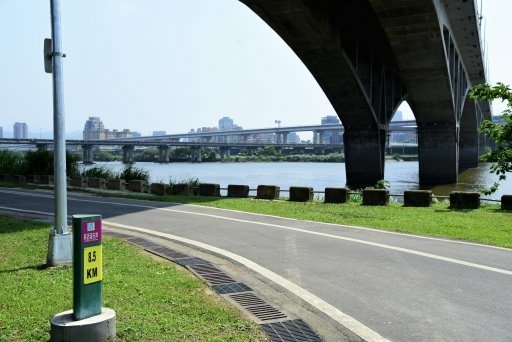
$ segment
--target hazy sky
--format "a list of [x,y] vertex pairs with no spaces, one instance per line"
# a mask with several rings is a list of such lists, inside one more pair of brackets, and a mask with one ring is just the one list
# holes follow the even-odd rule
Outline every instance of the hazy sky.
[[[275,120],[281,120],[283,126],[320,123],[321,116],[336,115],[331,105],[307,69],[281,39],[258,17],[237,0],[62,0],[63,50],[67,55],[64,66],[66,127],[67,132],[81,132],[88,116],[100,116],[107,128],[127,128],[149,134],[154,130],[165,130],[169,133],[180,133],[203,126],[217,126],[220,117],[229,116],[245,128],[272,127]],[[50,36],[50,13],[48,0],[0,0],[1,75],[0,80],[0,125],[9,133],[15,121],[26,122],[34,136],[52,130],[51,75],[43,72],[43,39]],[[483,0],[491,82],[512,84],[510,30],[511,0]],[[494,106],[499,110],[504,106]]]

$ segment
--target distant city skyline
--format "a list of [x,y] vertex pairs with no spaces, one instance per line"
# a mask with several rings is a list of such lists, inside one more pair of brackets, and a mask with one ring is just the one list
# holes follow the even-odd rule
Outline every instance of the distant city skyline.
[[[100,116],[107,127],[125,127],[150,136],[154,130],[165,130],[168,134],[188,132],[192,127],[215,126],[219,119],[227,114],[245,129],[275,126],[276,119],[284,126],[319,124],[322,117],[336,114],[323,92],[305,66],[275,32],[238,0],[151,1],[119,0],[107,1],[91,0],[86,2],[62,2],[63,47],[67,57],[64,62],[66,127],[67,137],[82,132],[84,121],[91,116]],[[17,53],[0,54],[0,65],[4,66],[0,87],[3,99],[0,109],[0,126],[4,127],[4,137],[15,120],[28,123],[34,137],[45,136],[52,130],[51,76],[44,73],[42,54],[43,39],[50,36],[49,3],[44,0],[0,1],[0,36],[4,46],[14,47]],[[484,17],[482,28],[487,38],[486,46],[489,53],[490,81],[512,84],[512,68],[508,67],[512,47],[508,43],[508,17],[512,10],[512,1],[496,0],[483,3]],[[413,119],[409,108],[402,106],[404,119]],[[504,108],[503,104],[496,104],[495,115]]]

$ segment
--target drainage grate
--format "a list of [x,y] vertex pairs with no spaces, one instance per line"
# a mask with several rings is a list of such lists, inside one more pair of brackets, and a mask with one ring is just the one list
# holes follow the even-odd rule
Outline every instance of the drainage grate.
[[226,284],[212,285],[212,289],[218,293],[221,294],[235,293],[242,292],[251,291],[252,289],[246,285],[242,283],[233,283],[229,284]]
[[245,307],[246,310],[262,321],[266,321],[285,318],[287,317],[286,315],[272,306],[268,304],[264,304],[260,305],[257,305],[253,306]]
[[218,284],[235,283],[235,280],[226,274],[224,273],[213,273],[209,274],[204,274],[200,276],[205,279],[207,281],[212,284]]
[[[230,298],[261,321],[281,320],[288,317],[286,315],[263,300],[252,293],[252,289],[243,283],[235,283],[235,280],[218,268],[212,265],[206,260],[196,257],[191,257],[158,244],[152,242],[146,239],[115,232],[104,232],[108,235],[122,238],[131,243],[142,247],[150,252],[166,257],[176,263],[186,267],[209,282],[213,290],[220,294],[228,294]],[[271,323],[262,323],[261,327],[269,338],[271,342],[306,341],[316,342],[322,340],[308,325],[301,320],[297,319]]]
[[174,260],[174,262],[179,264],[183,266],[194,265],[206,264],[210,264],[209,262],[203,259],[196,257],[185,257],[187,258],[183,258]]
[[126,240],[131,243],[134,244],[144,247],[154,247],[158,246],[158,245],[146,239],[135,237],[130,237],[132,238],[127,238]]
[[248,293],[233,294],[228,296],[231,298],[237,303],[244,307],[255,305],[258,305],[265,304],[265,301],[258,297],[254,294],[250,292],[246,292]]
[[322,341],[322,339],[305,323],[302,320],[299,319],[295,320],[291,320],[282,322],[262,324],[262,328],[269,338],[271,342],[296,341],[309,341],[313,342]]
[[287,316],[283,313],[277,309],[270,305],[250,291],[246,293],[236,294],[229,295],[229,297],[246,310],[255,316],[262,321],[267,321],[286,318]]
[[196,273],[200,275],[202,275],[212,273],[222,273],[222,270],[212,265],[192,265],[188,268],[190,268]]
[[151,252],[152,252],[165,257],[172,260],[177,259],[188,258],[189,256],[171,249],[166,247],[160,246],[152,248],[151,247]]

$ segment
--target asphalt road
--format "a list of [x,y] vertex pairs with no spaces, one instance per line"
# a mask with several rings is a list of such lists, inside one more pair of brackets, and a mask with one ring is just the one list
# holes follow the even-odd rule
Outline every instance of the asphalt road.
[[[70,193],[68,205],[69,214],[89,213],[101,214],[106,221],[119,225],[143,228],[195,241],[229,252],[253,262],[277,277],[330,305],[385,338],[395,341],[512,341],[512,250],[446,240],[428,238],[336,225],[315,223],[197,206],[99,197]],[[10,208],[53,213],[53,193],[41,190],[0,189],[0,209]]]

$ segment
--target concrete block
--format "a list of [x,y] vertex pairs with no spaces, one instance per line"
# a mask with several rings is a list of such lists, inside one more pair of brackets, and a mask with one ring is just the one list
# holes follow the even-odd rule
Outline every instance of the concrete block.
[[107,189],[107,180],[103,178],[88,178],[88,187],[92,188],[103,189]]
[[246,198],[248,197],[249,193],[249,186],[247,185],[228,185],[227,197]]
[[151,193],[161,196],[168,194],[169,190],[169,184],[159,183],[152,183],[150,189],[151,189]]
[[455,209],[476,209],[480,207],[480,193],[476,192],[469,192],[455,191],[450,193],[450,208]]
[[[39,184],[46,185],[53,185],[54,183],[54,176],[52,175],[41,175],[39,178]],[[69,186],[69,181],[68,184]]]
[[512,195],[503,195],[501,198],[501,209],[504,210],[512,210]]
[[71,178],[71,186],[75,186],[81,188],[87,188],[88,182],[87,177],[84,177],[76,176]]
[[24,183],[26,180],[25,176],[21,175],[11,175],[10,178],[10,180],[21,183]]
[[110,190],[119,190],[123,191],[126,190],[126,181],[123,179],[109,179],[107,184],[107,188]]
[[347,188],[325,188],[325,193],[324,202],[327,203],[345,203],[348,201],[349,197],[349,192]]
[[363,189],[363,205],[374,206],[385,206],[389,204],[389,191],[385,189]]
[[204,183],[200,184],[199,185],[199,196],[212,196],[219,197],[220,195],[220,185],[218,184]]
[[26,175],[25,178],[27,183],[38,184],[40,179],[39,175]]
[[293,186],[289,188],[289,199],[290,201],[299,202],[303,202],[312,201],[313,199],[313,188],[311,187],[303,187]]
[[179,184],[174,184],[172,188],[172,193],[175,195],[179,195],[190,196],[194,194],[194,190],[192,185],[188,183],[177,183]]
[[415,207],[430,207],[432,203],[432,191],[428,190],[415,190],[411,191],[404,191],[404,206]]
[[271,185],[258,185],[257,190],[257,198],[260,199],[267,199],[271,200],[279,198],[280,194],[280,188],[279,186]]
[[50,342],[87,342],[92,341],[101,342],[114,341],[116,338],[116,315],[114,310],[103,307],[100,314],[81,320],[74,321],[73,316],[73,311],[69,310],[58,314],[51,319]]
[[134,192],[146,192],[148,188],[148,184],[146,181],[142,180],[132,180],[128,182],[128,190]]

